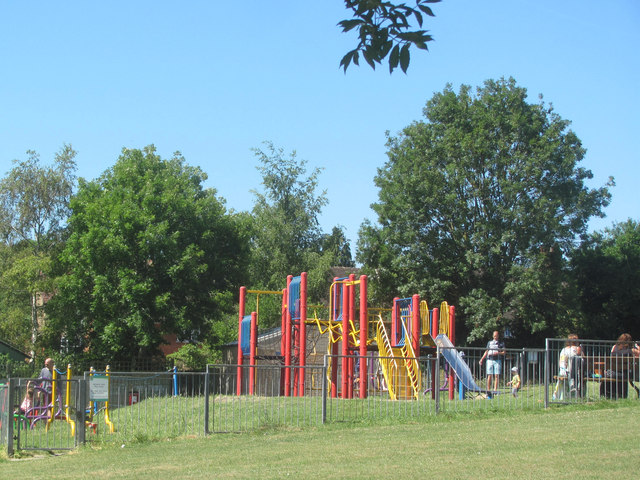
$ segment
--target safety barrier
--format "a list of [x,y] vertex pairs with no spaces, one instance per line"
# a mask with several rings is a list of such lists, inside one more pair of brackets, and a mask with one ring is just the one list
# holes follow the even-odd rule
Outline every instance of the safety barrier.
[[[285,366],[274,360],[271,364],[245,365],[239,377],[237,365],[209,365],[205,373],[165,372],[87,372],[84,377],[57,379],[58,399],[54,406],[40,411],[41,416],[16,414],[32,379],[10,379],[8,384],[0,385],[0,441],[9,452],[25,449],[70,449],[84,442],[129,442],[189,435],[193,436],[229,432],[245,432],[287,426],[297,428],[344,422],[365,422],[414,421],[441,413],[543,409],[552,405],[639,397],[634,387],[639,377],[637,357],[611,355],[612,342],[580,341],[581,353],[566,363],[567,339],[548,339],[545,349],[505,349],[501,355],[499,377],[488,379],[486,362],[481,363],[485,348],[457,347],[438,341],[434,355],[416,358],[394,358],[397,364],[410,364],[419,377],[419,395],[390,395],[390,384],[409,380],[383,371],[392,359],[371,351],[367,356],[325,356],[323,365]],[[108,373],[108,402],[93,399],[92,374],[99,378]],[[251,378],[254,382],[251,394],[237,395],[238,391],[249,392],[246,382]],[[285,377],[295,379],[304,374],[304,382],[284,382]],[[368,377],[361,383],[358,376],[363,370]],[[304,384],[304,392],[294,389],[299,384]],[[344,380],[342,365],[347,367]]]
[[[79,399],[86,397],[85,385],[78,379],[57,378],[53,382],[44,380],[13,378],[0,388],[0,440],[10,455],[16,450],[70,450],[85,441],[84,413],[77,408],[84,403]],[[28,403],[24,400],[29,396]]]
[[635,344],[625,345],[618,343],[569,338],[571,339],[547,339],[545,352],[548,367],[546,391],[548,404],[559,404],[593,402],[600,399],[615,400],[640,397],[640,359],[636,357]]

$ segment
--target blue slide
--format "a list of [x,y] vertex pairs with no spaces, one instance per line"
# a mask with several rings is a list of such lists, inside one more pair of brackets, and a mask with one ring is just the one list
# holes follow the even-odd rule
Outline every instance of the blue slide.
[[468,365],[464,360],[461,352],[458,352],[446,334],[439,334],[435,340],[436,345],[441,347],[441,353],[447,362],[454,371],[460,382],[466,390],[475,392],[490,393],[494,393],[481,388],[477,385]]

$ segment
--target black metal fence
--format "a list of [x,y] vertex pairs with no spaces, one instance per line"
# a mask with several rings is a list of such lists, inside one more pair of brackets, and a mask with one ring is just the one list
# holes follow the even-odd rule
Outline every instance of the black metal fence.
[[[459,412],[542,409],[553,405],[639,397],[635,386],[639,377],[638,359],[632,355],[612,355],[613,342],[580,340],[576,347],[566,339],[548,339],[544,349],[505,349],[490,367],[484,358],[485,349],[439,345],[434,355],[420,358],[379,357],[375,352],[363,357],[325,356],[323,365],[286,366],[276,363],[255,366],[209,365],[205,373],[170,372],[88,372],[76,378],[58,380],[58,395],[54,406],[21,413],[19,409],[33,379],[14,378],[0,387],[0,441],[9,452],[18,449],[70,449],[84,442],[129,442],[147,439],[229,432],[244,432],[284,426],[298,427],[319,426],[325,423],[411,421],[445,412]],[[107,398],[100,397],[97,378],[106,383]]]
[[635,344],[623,345],[619,343],[577,339],[547,339],[545,352],[549,369],[546,376],[547,382],[546,386],[548,403],[579,403],[596,401],[601,399],[614,400],[640,397],[638,381],[640,377],[639,370],[639,360],[636,353]]
[[0,443],[4,444],[10,455],[16,450],[69,450],[85,442],[85,421],[84,408],[86,395],[85,384],[77,379],[61,378],[53,381],[17,378],[12,378],[5,384],[0,385]]

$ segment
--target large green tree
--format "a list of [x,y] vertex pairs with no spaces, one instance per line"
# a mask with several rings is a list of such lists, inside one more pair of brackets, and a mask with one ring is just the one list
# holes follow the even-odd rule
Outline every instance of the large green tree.
[[88,351],[94,357],[109,360],[125,360],[153,355],[166,334],[174,333],[183,339],[206,340],[212,344],[226,340],[223,315],[230,307],[248,256],[248,243],[236,218],[226,212],[223,202],[212,189],[204,189],[202,183],[207,177],[199,168],[188,166],[178,152],[168,161],[157,155],[153,146],[142,149],[124,149],[116,164],[95,181],[80,181],[78,192],[71,201],[70,235],[61,257],[63,273],[55,296],[49,303],[47,329],[53,346],[63,336],[71,352]]
[[322,233],[318,219],[327,201],[325,191],[318,193],[318,177],[322,170],[317,168],[307,175],[307,163],[293,152],[287,156],[281,148],[276,148],[272,143],[266,143],[265,150],[256,149],[255,153],[260,162],[258,169],[261,173],[263,190],[254,192],[252,254],[250,277],[252,286],[280,290],[285,284],[287,275],[296,275],[305,270],[309,275],[309,289],[312,296],[317,299],[328,289],[329,268],[333,266],[353,266],[349,245],[340,227],[334,227],[330,235]]
[[584,320],[580,327],[580,335],[591,338],[613,339],[622,333],[630,333],[635,339],[640,338],[640,322],[638,321],[640,308],[640,222],[630,219],[625,222],[615,224],[601,232],[595,232],[587,236],[582,244],[572,255],[572,265]]
[[14,160],[14,166],[0,182],[0,236],[4,244],[1,255],[0,285],[2,292],[0,296],[0,331],[9,340],[24,347],[28,331],[30,348],[33,354],[38,337],[42,306],[42,295],[51,292],[51,259],[62,245],[66,222],[69,214],[69,202],[75,185],[76,153],[70,145],[64,145],[55,155],[53,165],[41,166],[39,154],[29,150],[27,160]]
[[379,200],[373,207],[378,216],[378,224],[365,223],[361,230],[358,258],[379,282],[372,282],[374,290],[380,297],[420,292],[431,302],[445,300],[458,306],[461,333],[470,341],[478,341],[494,329],[508,329],[522,340],[534,341],[552,332],[568,328],[573,318],[572,294],[567,283],[566,253],[573,248],[576,237],[584,233],[590,216],[600,215],[609,198],[608,188],[590,189],[584,184],[593,174],[579,165],[586,152],[568,123],[543,102],[529,104],[526,91],[512,79],[487,80],[475,93],[464,84],[457,93],[449,86],[428,101],[424,110],[425,121],[415,121],[398,135],[388,137],[388,161],[378,172],[375,182],[379,189]]

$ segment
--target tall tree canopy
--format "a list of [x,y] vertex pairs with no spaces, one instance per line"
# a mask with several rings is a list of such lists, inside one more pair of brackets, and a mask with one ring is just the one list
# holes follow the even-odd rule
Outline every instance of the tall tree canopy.
[[216,338],[222,314],[229,308],[233,294],[240,283],[248,252],[248,242],[235,218],[229,215],[213,190],[201,187],[206,176],[199,168],[188,166],[178,152],[169,160],[160,159],[152,145],[142,150],[124,149],[116,164],[95,181],[81,181],[77,195],[71,200],[70,235],[62,255],[62,275],[57,293],[49,304],[47,328],[53,346],[62,332],[72,351],[81,352],[86,349],[99,358],[124,359],[152,354],[161,343],[163,334],[176,333],[181,338],[207,339],[212,343],[227,339]]
[[565,253],[573,246],[577,235],[584,234],[589,217],[602,213],[610,198],[607,187],[591,190],[584,184],[593,174],[579,165],[585,153],[578,138],[569,128],[569,123],[542,102],[531,104],[526,101],[527,92],[512,79],[488,80],[473,94],[471,87],[463,85],[457,93],[449,86],[429,100],[424,110],[425,121],[416,121],[397,136],[388,136],[388,161],[378,172],[375,182],[379,189],[379,201],[373,205],[380,225],[364,224],[361,230],[359,259],[380,284],[378,295],[421,293],[432,301],[446,300],[459,306],[460,317],[466,321],[460,331],[472,341],[485,337],[494,328],[508,328],[515,335],[532,341],[558,329],[568,328],[572,320],[571,293],[563,280],[566,273]]
[[10,245],[23,241],[31,243],[36,251],[46,251],[57,241],[69,214],[69,201],[75,185],[76,153],[70,145],[65,145],[56,153],[53,166],[41,167],[39,155],[33,151],[28,151],[29,158],[23,161],[15,160],[14,166],[0,183],[0,234],[5,242]]
[[14,160],[14,166],[0,182],[0,236],[4,243],[0,257],[0,332],[7,339],[23,347],[29,344],[33,356],[39,333],[42,303],[39,299],[43,293],[51,291],[51,259],[62,244],[64,230],[69,213],[69,202],[75,186],[76,153],[70,145],[64,145],[55,155],[53,166],[41,166],[39,154],[29,150],[27,160]]
[[572,264],[584,319],[579,332],[589,338],[601,338],[612,339],[623,333],[629,333],[635,338],[640,338],[640,322],[638,321],[640,308],[640,222],[629,219],[625,222],[615,224],[610,228],[590,234],[572,256]]
[[327,279],[330,266],[346,266],[353,265],[349,246],[340,227],[334,227],[331,235],[323,235],[319,223],[319,216],[327,201],[325,191],[317,193],[319,175],[321,170],[317,168],[307,175],[307,160],[298,159],[294,151],[288,157],[282,149],[267,142],[265,151],[256,148],[255,152],[260,162],[258,169],[262,174],[264,188],[261,192],[256,191],[253,212],[254,233],[252,242],[251,281],[254,286],[272,289],[282,289],[289,274],[296,275],[306,270],[309,275],[309,288],[312,295],[320,295],[322,289],[328,289]]

